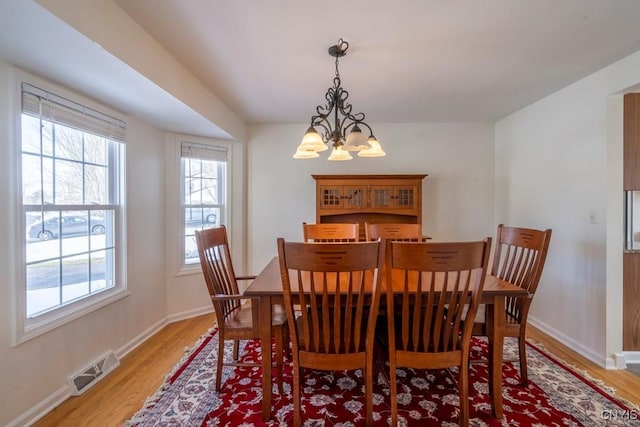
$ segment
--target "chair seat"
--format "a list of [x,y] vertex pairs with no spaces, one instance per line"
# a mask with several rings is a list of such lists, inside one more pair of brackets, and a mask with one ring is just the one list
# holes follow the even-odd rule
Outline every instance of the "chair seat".
[[[233,316],[226,319],[224,327],[228,329],[240,330],[244,329],[253,330],[253,312],[251,300],[249,300],[241,305],[239,309],[235,310]],[[286,314],[283,307],[280,305],[274,305],[272,308],[272,326],[281,326],[285,325],[287,321]]]
[[[474,323],[479,324],[485,324],[485,318],[486,304],[480,304],[475,318]],[[511,315],[510,315],[505,312],[505,324],[511,324],[518,325],[521,323],[518,319]]]

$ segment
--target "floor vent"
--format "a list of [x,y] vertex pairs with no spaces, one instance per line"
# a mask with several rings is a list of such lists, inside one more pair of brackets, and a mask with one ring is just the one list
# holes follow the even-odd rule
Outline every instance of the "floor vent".
[[79,395],[83,393],[118,366],[119,366],[120,362],[113,351],[110,350],[100,358],[79,372],[74,375],[69,377],[69,382],[71,395]]

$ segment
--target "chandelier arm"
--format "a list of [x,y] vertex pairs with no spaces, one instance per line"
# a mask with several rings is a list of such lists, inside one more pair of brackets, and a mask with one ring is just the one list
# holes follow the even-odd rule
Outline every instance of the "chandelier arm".
[[[351,113],[343,111],[341,111],[344,117],[342,121],[343,124],[349,119],[352,123],[348,126],[344,128],[351,127],[351,125],[356,124],[364,123],[365,114],[361,113],[351,114]],[[342,124],[341,127],[342,129]]]
[[[320,126],[324,132],[320,132],[321,135],[325,144],[330,140],[330,137],[333,132],[331,128],[330,123],[325,119],[327,118],[323,117],[314,116],[311,122],[312,126]],[[316,117],[317,118],[321,119],[318,121],[316,121]]]
[[318,125],[322,127],[325,131],[323,138],[326,144],[329,139],[333,131],[331,124],[328,119],[329,115],[330,115],[333,108],[329,109],[326,113],[321,112],[322,109],[319,105],[317,109],[318,113],[319,114],[312,116],[311,125],[314,126]]
[[[343,111],[344,117],[339,128],[343,129],[343,134],[346,135],[346,131],[350,128],[356,125],[363,125],[367,127],[372,134],[372,130],[370,126],[364,122],[365,115],[362,113],[351,114],[350,112]],[[346,124],[347,120],[350,120],[350,123]]]
[[350,120],[355,123],[344,127],[345,131],[349,127],[354,124],[360,123],[364,123],[365,115],[363,112],[357,113],[352,113],[353,105],[347,102],[349,96],[349,92],[339,87],[340,95],[338,98],[339,102],[337,103],[337,107],[344,118],[340,126],[342,130],[346,120]]
[[340,89],[338,85],[338,87],[334,87],[328,88],[326,94],[325,92],[325,97],[326,103],[324,107],[324,108],[327,112],[327,114],[329,114],[336,104],[337,92]]
[[[334,90],[334,103],[339,110],[345,115],[351,114],[351,110],[352,108],[351,104],[347,101],[349,96],[349,92],[338,86],[333,88]],[[339,86],[339,81],[338,84]]]
[[365,114],[363,113],[356,113],[354,114],[349,114],[349,118],[355,122],[361,123],[364,122],[365,116]]
[[[356,125],[359,125],[363,122],[355,121],[351,121],[351,122],[343,126],[344,134],[346,134],[348,130]],[[344,118],[346,119],[342,122],[346,121],[347,118]]]
[[[328,117],[336,106],[334,88],[329,88],[325,94],[325,99],[327,103],[324,106],[320,105],[316,106],[316,110],[317,116],[321,116],[324,120]],[[313,121],[313,116],[312,119]]]
[[364,126],[369,130],[370,136],[373,136],[373,132],[372,129],[366,122],[362,121],[357,121],[358,125],[360,125]]
[[[347,101],[349,94],[348,92],[340,87],[340,80],[336,77],[334,80],[335,87],[334,96],[334,103],[335,109],[334,114],[335,128],[333,141],[338,142],[345,138],[346,138],[346,130],[345,123],[349,120],[353,121],[354,119],[351,113],[352,107]],[[339,120],[338,113],[342,114],[343,118]]]
[[323,118],[324,119],[325,119],[330,115],[333,110],[333,106],[324,105],[326,106],[317,106],[316,111],[317,114],[314,117],[318,116]]

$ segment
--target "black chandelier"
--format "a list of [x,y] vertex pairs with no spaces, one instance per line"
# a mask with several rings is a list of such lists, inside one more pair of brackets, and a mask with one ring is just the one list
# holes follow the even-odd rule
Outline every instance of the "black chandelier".
[[[340,57],[345,56],[349,44],[341,38],[336,45],[332,46],[328,49],[329,54],[335,58],[335,76],[333,80],[333,86],[328,89],[325,95],[326,104],[317,106],[316,110],[317,114],[312,116],[310,125],[305,134],[293,157],[297,159],[307,159],[319,157],[319,152],[329,149],[328,144],[332,143],[332,152],[328,159],[337,161],[353,159],[349,151],[358,152],[358,156],[365,157],[380,157],[386,154],[373,134],[371,127],[365,121],[365,113],[352,113],[352,105],[347,102],[349,93],[341,87],[341,83],[338,66]],[[370,132],[367,138],[362,132],[362,128],[366,128]],[[320,134],[316,128],[320,128]]]

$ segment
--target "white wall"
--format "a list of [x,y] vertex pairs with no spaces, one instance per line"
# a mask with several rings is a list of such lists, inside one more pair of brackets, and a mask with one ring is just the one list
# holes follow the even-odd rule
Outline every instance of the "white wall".
[[[127,120],[126,172],[127,188],[126,201],[129,263],[127,271],[129,296],[15,347],[11,346],[12,310],[10,305],[14,301],[11,295],[13,287],[11,271],[19,267],[9,264],[10,260],[19,259],[14,242],[7,237],[0,240],[0,425],[6,425],[20,417],[23,421],[67,396],[68,392],[66,385],[67,376],[76,372],[110,349],[122,354],[130,350],[130,344],[166,319],[166,305],[164,283],[164,239],[161,231],[164,225],[164,133],[130,116]],[[15,190],[13,157],[9,153],[14,142],[12,134],[13,119],[10,115],[8,66],[0,63],[0,171],[0,206],[11,207],[18,196]],[[0,236],[13,236],[13,209],[6,208],[0,215]]]
[[[611,311],[621,311],[622,201],[621,171],[622,167],[621,133],[619,129],[620,102],[610,100],[610,96],[639,82],[640,51],[511,115],[496,123],[495,154],[496,221],[514,225],[553,229],[548,258],[538,291],[532,307],[531,322],[600,365],[613,366],[612,354],[621,350],[621,317]],[[608,238],[620,240],[607,245]]]
[[292,156],[307,126],[303,125],[256,125],[249,128],[248,169],[248,237],[249,265],[252,272],[258,273],[276,253],[276,237],[292,240],[302,240],[302,221],[315,222],[315,183],[311,174],[394,174],[425,173],[430,175],[423,180],[423,218],[424,232],[436,240],[480,239],[495,234],[493,215],[493,142],[494,130],[492,124],[385,124],[373,123],[373,128],[388,156],[378,158],[357,158],[344,162],[331,162],[327,161],[328,151],[321,154],[320,158],[308,160],[295,160]]

